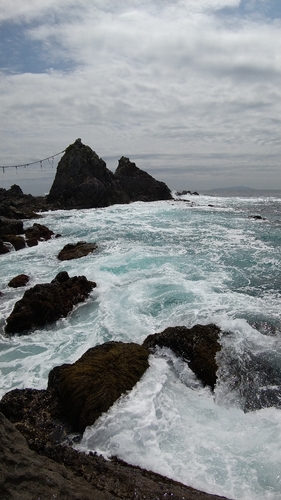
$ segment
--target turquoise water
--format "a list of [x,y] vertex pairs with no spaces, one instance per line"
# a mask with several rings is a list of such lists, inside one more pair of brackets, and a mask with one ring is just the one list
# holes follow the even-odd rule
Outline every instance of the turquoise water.
[[[161,331],[168,326],[216,323],[226,333],[221,337],[222,349],[218,357],[219,373],[215,394],[202,387],[189,369],[168,350],[160,350],[150,358],[150,368],[134,389],[122,398],[86,432],[80,446],[85,450],[95,450],[107,456],[116,455],[130,462],[163,474],[200,489],[235,499],[279,499],[281,490],[281,317],[280,309],[281,283],[280,251],[281,235],[281,197],[235,198],[200,196],[192,197],[193,206],[185,195],[181,200],[113,206],[102,209],[47,212],[41,222],[62,236],[31,248],[1,256],[1,271],[0,326],[2,330],[15,302],[22,296],[24,290],[7,288],[7,282],[18,273],[25,273],[31,277],[30,286],[51,281],[59,271],[66,270],[70,276],[83,275],[97,283],[88,301],[76,307],[68,317],[26,336],[9,338],[2,333],[0,337],[1,396],[14,387],[45,388],[49,371],[53,366],[77,360],[89,347],[110,340],[134,341],[141,343],[149,334]],[[56,256],[65,244],[81,240],[97,242],[98,252],[81,259],[61,263]],[[265,220],[254,220],[252,215],[261,215]]]

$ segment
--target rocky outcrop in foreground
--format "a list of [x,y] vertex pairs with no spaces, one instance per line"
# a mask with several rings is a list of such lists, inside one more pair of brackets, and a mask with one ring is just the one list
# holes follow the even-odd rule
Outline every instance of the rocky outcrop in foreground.
[[92,425],[102,413],[107,411],[118,398],[127,391],[131,390],[149,366],[148,359],[149,352],[146,348],[134,343],[109,342],[89,349],[78,361],[71,365],[66,364],[55,368],[50,372],[49,377],[48,389],[56,391],[65,414],[70,422],[74,430],[83,432],[88,425]]
[[65,446],[60,446],[56,448],[47,448],[45,452],[37,453],[29,447],[25,438],[17,429],[18,428],[0,412],[0,459],[1,463],[0,484],[0,496],[2,500],[36,500],[40,499],[79,500],[140,500],[144,499],[149,500],[173,498],[173,500],[222,500],[222,497],[201,492],[154,473],[131,466],[117,460],[108,461],[97,455],[85,455]]
[[188,363],[189,366],[203,384],[208,385],[213,389],[215,385],[217,376],[216,375],[217,370],[216,355],[221,348],[219,341],[220,329],[215,325],[212,324],[208,325],[196,325],[190,329],[184,326],[169,327],[160,333],[149,335],[145,340],[143,345],[148,348],[154,348],[155,346],[171,348],[174,353]]
[[[163,500],[169,498],[176,500],[218,500],[222,497],[201,492],[162,476],[127,464],[115,458],[108,461],[102,457],[92,453],[88,455],[71,448],[72,440],[71,433],[77,429],[81,431],[90,424],[122,394],[131,389],[140,378],[148,366],[148,349],[135,343],[109,342],[90,349],[74,364],[55,367],[49,374],[48,388],[44,390],[26,389],[9,391],[0,402],[0,410],[5,417],[0,414],[0,458],[2,467],[0,477],[0,495],[2,499],[23,498],[27,499],[47,498],[74,499],[113,499]],[[176,341],[178,352],[185,357],[184,338],[182,348],[179,336]],[[207,333],[208,327],[201,326],[201,334]]]
[[72,310],[73,306],[85,300],[96,285],[94,282],[88,281],[85,276],[76,276],[71,279],[66,271],[59,273],[51,283],[42,284],[38,284],[26,291],[21,299],[16,303],[12,312],[6,321],[5,332],[9,334],[22,334],[29,333],[29,329],[42,326],[66,316]]

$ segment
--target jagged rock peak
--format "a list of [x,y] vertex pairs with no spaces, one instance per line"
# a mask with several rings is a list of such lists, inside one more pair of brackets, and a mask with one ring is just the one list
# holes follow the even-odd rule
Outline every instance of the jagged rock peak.
[[106,163],[88,146],[83,144],[79,137],[75,142],[66,148],[65,152],[58,165],[56,175],[48,197],[47,201],[54,204],[56,208],[91,208],[102,207],[118,203],[128,203],[129,199],[121,189],[116,181],[112,172],[106,167]]
[[122,156],[118,162],[118,166],[115,172],[115,176],[118,177],[143,177],[152,179],[152,176],[146,172],[137,167],[135,163],[130,161],[130,159],[126,157]]

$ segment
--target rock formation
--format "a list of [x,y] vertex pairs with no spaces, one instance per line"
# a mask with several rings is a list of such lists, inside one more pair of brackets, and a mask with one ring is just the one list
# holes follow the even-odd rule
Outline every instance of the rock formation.
[[103,207],[118,203],[128,203],[129,199],[122,190],[117,182],[115,181],[113,173],[108,170],[104,161],[88,146],[82,144],[81,139],[77,139],[74,143],[67,148],[58,165],[55,178],[47,199],[48,203],[53,204],[54,208],[63,208],[67,209],[76,208],[92,208]]
[[164,182],[157,181],[150,175],[146,172],[138,168],[135,163],[131,162],[128,158],[122,156],[115,172],[115,178],[119,180],[120,185],[131,201],[152,201],[172,199],[171,192]]
[[89,295],[91,291],[96,285],[95,283],[87,280],[85,276],[76,276],[71,279],[66,271],[59,273],[51,283],[42,284],[38,284],[26,291],[23,296],[15,305],[12,312],[6,321],[5,332],[9,334],[17,333],[22,334],[28,333],[30,329],[41,326],[49,322],[55,321],[67,315],[77,303],[84,301]]
[[68,446],[64,445],[53,446],[46,440],[42,442],[34,441],[35,447],[30,446],[28,438],[32,433],[35,437],[40,422],[44,431],[43,423],[51,424],[39,418],[45,413],[27,407],[25,416],[32,413],[33,421],[28,432],[26,428],[19,432],[20,418],[14,424],[0,412],[0,460],[1,464],[0,483],[0,499],[5,500],[35,500],[42,499],[77,500],[127,500],[131,499],[142,500],[165,500],[169,498],[176,500],[223,500],[222,497],[201,492],[157,474],[127,464],[117,460],[106,460],[102,457],[95,454],[88,454],[80,453]]
[[167,347],[173,350],[176,355],[184,359],[204,385],[209,385],[213,390],[215,385],[217,376],[216,374],[217,370],[216,355],[221,348],[219,341],[220,329],[215,325],[212,324],[208,325],[196,325],[190,329],[184,326],[169,327],[160,333],[149,335],[142,344],[146,347],[151,349],[157,345],[160,347]]
[[169,188],[162,182],[157,181],[147,173],[141,170],[127,158],[122,157],[119,161],[119,166],[114,174],[108,170],[104,161],[88,146],[82,144],[81,139],[77,139],[74,143],[67,148],[58,165],[56,176],[47,199],[48,203],[52,204],[54,208],[88,208],[103,207],[118,203],[128,203],[132,201],[152,201],[172,198]]
[[149,353],[146,348],[134,343],[110,342],[90,348],[75,364],[56,367],[50,372],[48,389],[54,389],[58,392],[58,396],[63,408],[64,413],[71,423],[74,429],[83,432],[86,426],[92,425],[101,414],[107,411],[112,404],[125,392],[132,389],[148,367],[148,357]]
[[65,245],[58,255],[58,259],[63,261],[64,260],[69,260],[83,257],[96,250],[98,247],[96,243],[89,243],[82,241],[80,241],[75,244],[69,244]]
[[0,485],[0,497],[4,500],[20,498],[34,500],[38,498],[49,498],[89,500],[142,499],[151,500],[172,498],[176,500],[223,500],[219,496],[201,492],[155,473],[132,466],[115,458],[109,460],[92,453],[87,455],[72,448],[71,432],[78,428],[82,431],[86,425],[94,421],[102,411],[106,411],[113,402],[124,392],[131,389],[140,378],[148,366],[148,349],[133,343],[110,342],[90,349],[75,364],[56,367],[50,372],[47,390],[25,389],[15,389],[5,394],[0,402],[0,458],[1,462]]

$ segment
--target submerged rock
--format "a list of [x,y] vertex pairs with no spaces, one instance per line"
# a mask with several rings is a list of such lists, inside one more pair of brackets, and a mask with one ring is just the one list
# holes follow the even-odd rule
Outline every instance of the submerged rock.
[[148,201],[167,200],[172,199],[171,191],[164,182],[158,181],[146,172],[138,168],[135,163],[131,162],[128,158],[122,156],[115,172],[115,176],[119,181],[120,185],[131,201]]
[[23,298],[16,303],[12,312],[7,319],[5,330],[6,333],[11,334],[17,333],[22,334],[28,333],[30,329],[41,326],[67,316],[72,309],[74,305],[84,301],[89,295],[91,291],[96,285],[95,283],[87,280],[85,276],[77,276],[70,278],[66,272],[60,272],[51,283],[36,285],[25,292]]
[[89,243],[82,241],[80,241],[75,244],[69,244],[65,245],[58,255],[58,259],[63,261],[64,260],[69,260],[83,257],[87,255],[97,249],[98,247],[96,243]]
[[219,341],[220,329],[215,325],[212,324],[208,325],[196,325],[189,329],[184,326],[169,327],[162,332],[150,335],[146,338],[143,344],[146,348],[154,348],[155,346],[171,348],[175,354],[185,360],[196,375],[204,384],[210,386],[213,390],[216,383],[217,376],[216,374],[217,370],[216,355],[221,348]]
[[107,411],[118,398],[127,391],[132,389],[149,366],[148,361],[149,352],[146,348],[134,343],[110,342],[89,349],[75,364],[56,367],[50,372],[49,377],[48,389],[55,389],[62,404],[64,413],[70,421],[75,430],[84,431],[85,427],[93,424],[102,413]]

